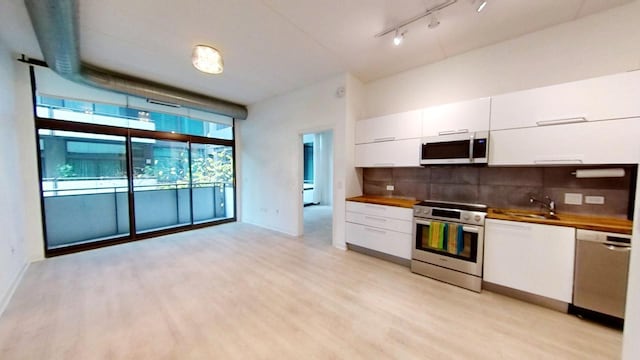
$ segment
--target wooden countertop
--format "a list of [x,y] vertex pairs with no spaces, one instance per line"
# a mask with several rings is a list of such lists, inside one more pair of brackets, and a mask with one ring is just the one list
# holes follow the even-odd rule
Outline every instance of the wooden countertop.
[[[516,209],[488,208],[487,218],[494,219],[524,222],[551,225],[574,227],[580,229],[592,230],[626,234],[632,234],[633,222],[625,219],[601,217],[585,215],[562,214],[557,214],[555,218],[534,218],[530,217],[513,215],[514,214],[520,214],[541,215],[540,212]],[[420,201],[409,198],[364,195],[345,199],[351,201],[407,208],[411,208]]]
[[632,230],[633,222],[625,219],[600,217],[584,215],[562,214],[556,214],[556,217],[552,219],[548,218],[532,218],[524,216],[517,216],[512,213],[538,215],[542,213],[532,211],[511,209],[499,209],[489,208],[487,218],[505,220],[534,223],[551,225],[566,226],[582,229],[618,233],[627,234],[631,234]]
[[393,197],[377,196],[364,195],[355,197],[347,198],[346,201],[350,201],[367,203],[400,207],[407,208],[413,208],[414,205],[420,202],[420,201],[414,199],[408,198]]

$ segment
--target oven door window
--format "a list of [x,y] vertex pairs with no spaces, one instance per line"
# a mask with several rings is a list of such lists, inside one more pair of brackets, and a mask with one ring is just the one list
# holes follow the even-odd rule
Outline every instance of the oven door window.
[[476,262],[477,258],[478,242],[479,234],[473,230],[465,230],[465,226],[461,224],[432,221],[428,223],[416,223],[416,240],[415,245],[417,250],[422,250],[467,261]]

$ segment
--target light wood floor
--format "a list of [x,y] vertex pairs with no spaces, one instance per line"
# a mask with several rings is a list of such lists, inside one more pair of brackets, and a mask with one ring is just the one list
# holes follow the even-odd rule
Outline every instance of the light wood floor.
[[32,264],[0,321],[0,359],[450,359],[614,359],[619,357],[622,333],[566,315],[488,292],[478,294],[410,273],[407,268],[356,253],[332,248],[327,237],[324,247],[319,239],[291,238],[247,224],[233,223],[216,227],[51,259]]

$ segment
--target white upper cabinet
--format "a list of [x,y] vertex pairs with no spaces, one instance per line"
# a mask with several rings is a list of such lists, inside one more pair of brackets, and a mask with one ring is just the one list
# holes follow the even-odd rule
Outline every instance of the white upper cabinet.
[[490,98],[482,98],[469,101],[460,102],[430,107],[423,109],[422,120],[422,137],[433,136],[489,130],[491,101]]
[[355,137],[355,143],[359,144],[388,141],[417,138],[421,138],[421,110],[412,111],[361,120],[356,122]]
[[548,165],[571,164],[629,164],[638,163],[640,159],[638,148],[640,129],[640,118],[600,121],[549,126],[491,131],[490,138],[489,165]]
[[630,72],[527,90],[492,97],[491,110],[491,130],[510,129],[517,128],[556,125],[578,122],[636,117],[640,116],[640,71]]
[[355,167],[420,167],[420,160],[421,138],[414,139],[410,139],[391,141],[385,141],[363,144],[357,144],[355,147]]

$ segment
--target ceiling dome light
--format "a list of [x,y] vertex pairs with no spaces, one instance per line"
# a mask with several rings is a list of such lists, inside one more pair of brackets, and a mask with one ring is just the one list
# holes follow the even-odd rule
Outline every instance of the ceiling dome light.
[[219,74],[223,72],[223,61],[222,56],[218,50],[212,47],[205,45],[198,45],[194,47],[192,55],[192,63],[195,68],[200,71],[205,73],[212,74]]
[[478,13],[482,11],[485,7],[487,5],[487,1],[486,0],[482,0],[484,1],[481,1],[479,7],[478,5],[477,11]]

